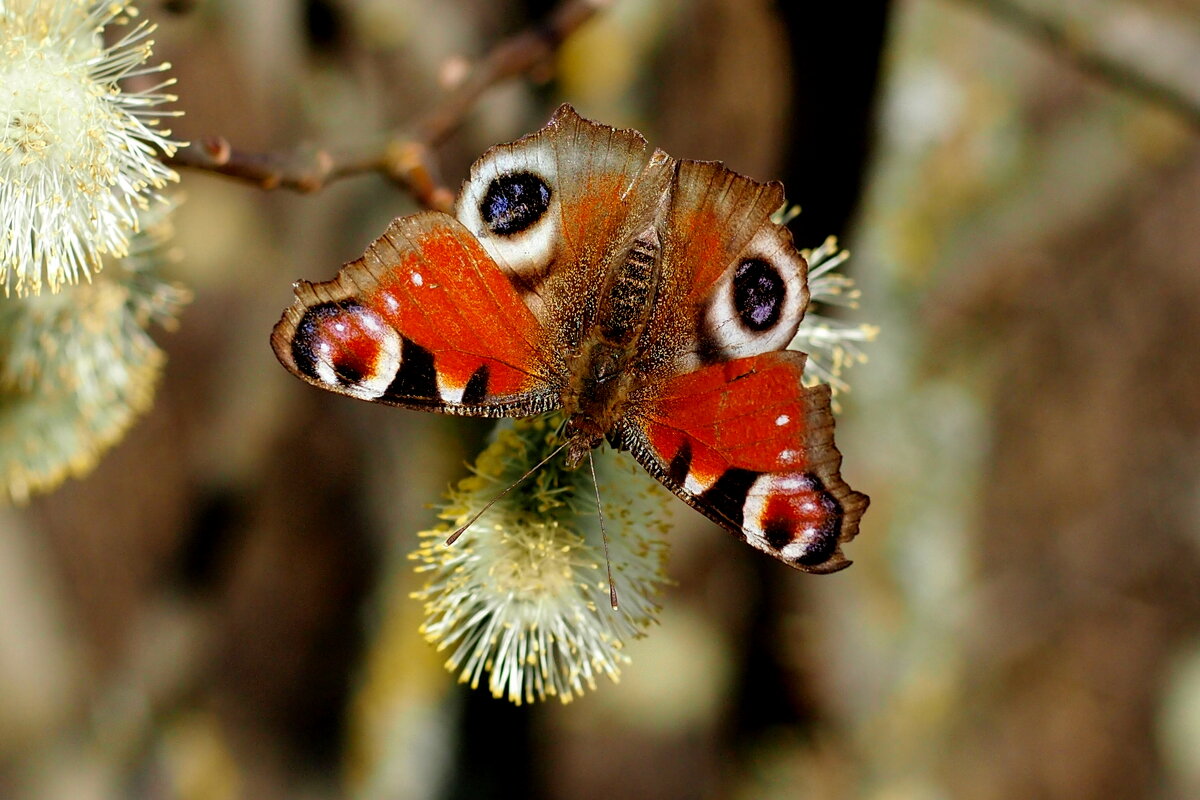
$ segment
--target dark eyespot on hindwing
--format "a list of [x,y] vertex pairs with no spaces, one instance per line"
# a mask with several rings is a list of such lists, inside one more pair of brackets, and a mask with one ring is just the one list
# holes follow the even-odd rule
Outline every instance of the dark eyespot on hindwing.
[[738,266],[733,277],[733,296],[736,312],[743,325],[750,330],[756,332],[768,330],[778,324],[786,296],[787,286],[777,269],[765,260],[753,258],[742,261]]
[[517,172],[498,176],[488,186],[480,205],[480,215],[489,230],[503,236],[513,235],[529,228],[544,215],[550,205],[551,190],[544,180],[529,172]]
[[806,284],[806,261],[793,245],[787,229],[774,225],[764,225],[736,260],[728,268],[707,300],[697,330],[697,354],[702,364],[748,357],[787,347],[799,327],[809,296]]

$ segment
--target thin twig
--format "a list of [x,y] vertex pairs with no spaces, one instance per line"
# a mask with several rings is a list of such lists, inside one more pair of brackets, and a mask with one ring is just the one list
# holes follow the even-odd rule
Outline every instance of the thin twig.
[[1096,44],[1077,35],[1065,25],[1038,12],[1031,5],[1013,0],[958,0],[963,3],[977,8],[1064,57],[1080,69],[1131,95],[1169,110],[1195,128],[1200,129],[1200,98],[1190,96],[1183,90],[1147,73],[1138,64],[1118,58],[1104,51]]
[[301,192],[310,192],[319,189],[331,180],[344,175],[381,169],[383,164],[383,156],[355,159],[346,154],[339,157],[326,149],[315,149],[287,154],[270,152],[260,153],[236,150],[225,137],[215,136],[195,141],[164,160],[170,165],[200,169],[255,183],[264,189],[286,188]]
[[569,0],[560,4],[544,21],[498,44],[435,109],[417,124],[418,140],[435,147],[456,129],[481,95],[492,86],[504,80],[527,72],[547,62],[566,39],[596,13],[609,4],[610,0]]
[[317,146],[289,153],[242,151],[221,136],[207,137],[179,149],[175,154],[163,159],[169,165],[206,171],[253,183],[263,189],[285,188],[301,192],[314,192],[341,178],[372,172],[380,173],[397,183],[428,209],[449,210],[453,205],[454,193],[436,181],[431,150],[455,131],[484,92],[502,81],[526,73],[547,62],[566,38],[606,5],[610,0],[565,0],[541,23],[500,42],[429,112],[407,129],[416,133],[394,133],[379,140],[383,143],[350,151]]

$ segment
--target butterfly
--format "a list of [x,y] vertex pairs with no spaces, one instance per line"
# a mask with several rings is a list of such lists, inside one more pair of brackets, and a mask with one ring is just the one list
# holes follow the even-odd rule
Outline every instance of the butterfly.
[[327,283],[296,282],[294,300],[272,332],[277,359],[294,375],[320,388],[367,401],[449,414],[522,418],[560,409],[565,418],[563,447],[567,467],[577,467],[602,441],[630,453],[652,476],[690,505],[755,548],[805,572],[831,572],[849,565],[840,547],[855,536],[869,498],[850,489],[841,476],[828,387],[801,384],[806,355],[787,349],[808,304],[807,265],[786,228],[771,219],[784,200],[780,183],[759,183],[713,162],[674,159],[659,149],[649,153],[642,134],[588,121],[564,104],[541,130],[486,151],[473,166],[457,198],[454,216],[431,210],[396,219],[360,258],[347,264]]

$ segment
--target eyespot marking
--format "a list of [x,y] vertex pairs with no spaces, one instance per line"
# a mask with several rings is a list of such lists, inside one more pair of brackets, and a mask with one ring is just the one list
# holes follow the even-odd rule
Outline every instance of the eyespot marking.
[[774,552],[785,561],[804,567],[814,567],[824,563],[835,553],[840,539],[843,510],[840,503],[826,488],[818,476],[810,472],[781,475],[763,474],[749,491],[744,511],[745,529],[749,537],[760,537],[760,547]]
[[756,333],[771,329],[779,322],[786,297],[787,288],[784,280],[776,268],[767,261],[757,258],[742,260],[736,269],[733,278],[733,296],[735,309],[743,326]]
[[793,245],[786,229],[767,224],[756,234],[737,260],[730,265],[707,300],[697,331],[697,354],[702,364],[747,357],[786,347],[798,328],[809,296],[806,284],[807,263]]
[[[562,243],[560,236],[559,194],[556,187],[558,165],[552,143],[545,140],[518,145],[497,146],[474,164],[456,203],[456,217],[477,237],[487,253],[505,273],[535,283],[553,261]],[[525,185],[523,211],[513,202],[516,187]]]
[[543,179],[529,172],[516,172],[498,176],[490,182],[479,206],[481,218],[490,231],[501,236],[509,236],[528,229],[543,217],[549,207],[551,199],[551,189]]
[[311,379],[363,399],[376,399],[382,394],[401,366],[402,358],[400,336],[373,311],[352,300],[343,300],[313,306],[307,309],[297,326],[291,342],[292,356],[298,370]]

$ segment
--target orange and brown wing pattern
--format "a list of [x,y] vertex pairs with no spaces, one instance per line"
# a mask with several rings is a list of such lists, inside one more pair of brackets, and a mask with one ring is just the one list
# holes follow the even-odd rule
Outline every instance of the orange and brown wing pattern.
[[724,360],[746,357],[784,348],[794,335],[808,302],[807,264],[793,245],[788,229],[771,221],[771,215],[784,204],[783,188],[778,182],[761,183],[729,170],[719,163],[683,160],[677,164],[662,228],[662,277],[656,308],[645,340],[652,344],[642,358],[643,370],[657,378]]
[[682,296],[694,301],[701,300],[784,201],[783,187],[778,182],[760,183],[730,170],[721,163],[686,160],[679,162],[668,214],[663,256],[671,277],[681,285]]
[[458,198],[456,215],[515,285],[548,334],[567,347],[576,346],[592,316],[611,261],[648,224],[670,176],[671,160],[662,153],[648,154],[645,140],[636,130],[620,129],[583,119],[568,104],[559,108],[545,127],[514,142],[494,146],[475,162]]
[[325,283],[297,282],[296,299],[273,330],[272,345],[279,360],[294,374],[316,386],[361,399],[407,407],[478,416],[525,416],[557,408],[564,375],[557,373],[536,318],[479,243],[456,219],[434,211],[394,220],[385,233],[369,247],[363,257],[344,266],[335,279]]
[[805,389],[801,383],[805,356],[794,352],[779,352],[718,363],[648,388],[634,403],[627,422],[614,438],[629,449],[643,466],[681,498],[753,546],[800,570],[829,573],[848,565],[840,546],[854,537],[869,498],[850,489],[840,476],[841,455],[834,445],[828,386]]

